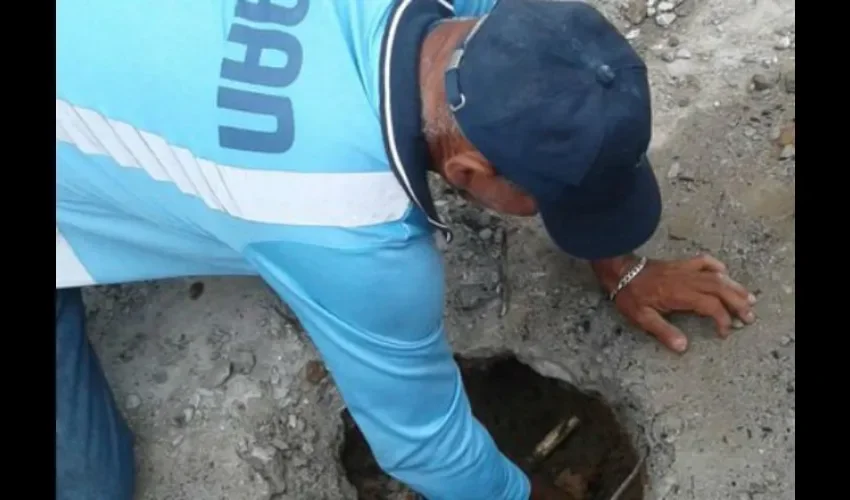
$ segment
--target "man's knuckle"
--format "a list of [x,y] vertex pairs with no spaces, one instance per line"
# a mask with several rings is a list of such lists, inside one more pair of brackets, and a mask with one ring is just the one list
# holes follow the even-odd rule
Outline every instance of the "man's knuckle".
[[705,295],[700,298],[697,307],[696,306],[697,311],[704,315],[714,316],[722,309],[722,305],[716,297],[712,296]]
[[635,312],[633,316],[634,321],[639,324],[643,325],[647,325],[653,323],[653,315],[649,310],[642,309]]
[[718,301],[717,303],[712,305],[712,310],[711,314],[717,321],[725,326],[731,325],[731,316],[728,310],[722,303]]
[[714,298],[711,302],[711,311],[715,314],[726,314],[727,310],[722,301],[718,298]]
[[724,302],[728,304],[732,307],[736,309],[749,308],[749,305],[745,297],[743,297],[734,290],[726,290],[723,295]]
[[695,287],[704,293],[713,294],[717,294],[722,288],[722,283],[715,272],[710,274],[700,276]]

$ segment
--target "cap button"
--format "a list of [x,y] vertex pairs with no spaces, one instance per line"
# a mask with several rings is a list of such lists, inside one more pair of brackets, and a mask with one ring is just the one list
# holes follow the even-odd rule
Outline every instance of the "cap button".
[[614,82],[615,74],[611,67],[606,64],[603,64],[597,67],[596,76],[597,80],[604,86],[608,87]]

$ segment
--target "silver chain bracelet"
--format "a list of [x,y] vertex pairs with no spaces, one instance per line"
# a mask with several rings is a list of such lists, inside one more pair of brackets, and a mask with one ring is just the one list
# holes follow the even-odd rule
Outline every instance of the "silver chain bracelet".
[[648,259],[645,257],[641,257],[638,263],[634,266],[621,278],[616,287],[609,295],[609,300],[613,301],[617,294],[629,284],[644,268]]

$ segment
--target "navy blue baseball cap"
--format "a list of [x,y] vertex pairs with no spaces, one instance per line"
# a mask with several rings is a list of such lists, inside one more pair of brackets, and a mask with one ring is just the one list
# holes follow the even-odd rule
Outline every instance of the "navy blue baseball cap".
[[499,0],[490,13],[478,22],[453,54],[445,75],[447,99],[463,135],[490,162],[497,173],[536,199],[546,230],[558,246],[575,257],[592,260],[625,255],[647,242],[658,226],[662,206],[658,183],[646,156],[652,129],[650,94],[645,63],[615,27],[596,8],[578,1],[528,0]]

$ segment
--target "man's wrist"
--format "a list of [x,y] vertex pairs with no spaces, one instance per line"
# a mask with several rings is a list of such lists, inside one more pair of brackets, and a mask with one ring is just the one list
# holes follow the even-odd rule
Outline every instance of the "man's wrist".
[[622,277],[639,261],[638,257],[632,254],[606,259],[591,261],[590,264],[593,271],[600,283],[606,293],[611,293],[617,286]]

